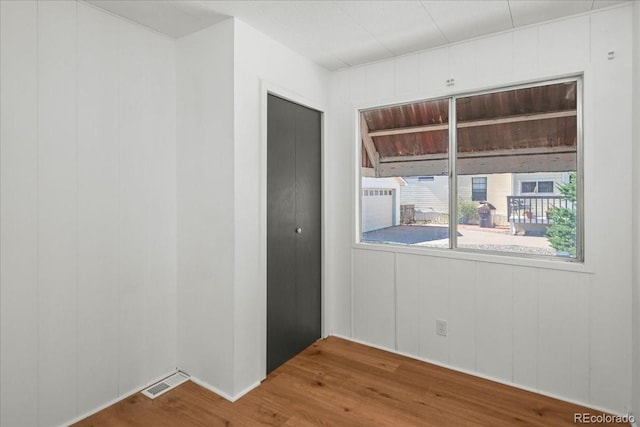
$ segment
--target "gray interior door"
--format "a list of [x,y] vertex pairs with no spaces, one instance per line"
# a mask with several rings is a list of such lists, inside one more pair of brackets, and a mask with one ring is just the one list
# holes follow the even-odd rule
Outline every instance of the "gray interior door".
[[321,337],[321,113],[269,94],[268,99],[267,174],[267,373],[273,370]]

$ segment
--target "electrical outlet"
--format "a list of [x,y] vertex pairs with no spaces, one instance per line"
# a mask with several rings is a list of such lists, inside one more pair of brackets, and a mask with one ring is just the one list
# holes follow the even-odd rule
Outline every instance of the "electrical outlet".
[[439,335],[443,336],[447,336],[447,321],[445,320],[441,320],[437,319],[436,322],[436,334]]

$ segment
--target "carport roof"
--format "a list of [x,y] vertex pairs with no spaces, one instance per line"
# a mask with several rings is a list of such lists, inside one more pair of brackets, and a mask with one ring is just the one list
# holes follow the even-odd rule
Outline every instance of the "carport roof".
[[[577,85],[575,81],[565,82],[489,93],[456,98],[457,138],[459,173],[465,174],[515,172],[560,171],[575,170],[577,138]],[[449,145],[449,98],[443,98],[366,110],[361,113],[361,132],[363,148],[362,167],[369,169],[368,176],[438,175],[447,173],[447,153]]]

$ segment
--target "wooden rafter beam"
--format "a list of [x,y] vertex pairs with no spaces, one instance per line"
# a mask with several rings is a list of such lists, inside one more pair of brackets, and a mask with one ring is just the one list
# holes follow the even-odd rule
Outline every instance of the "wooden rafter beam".
[[369,132],[369,136],[372,137],[388,136],[397,135],[426,132],[444,130],[448,129],[448,124],[435,124],[433,125],[428,125],[411,127],[390,129],[385,130],[381,130]]
[[[457,173],[463,175],[478,174],[511,173],[556,172],[575,170],[576,166],[576,157],[575,152],[565,153],[560,152],[551,154],[523,154],[506,157],[480,157],[458,158],[457,163]],[[418,176],[427,175],[446,175],[448,168],[448,161],[444,159],[436,159],[434,160],[420,160],[390,163],[381,163],[376,177]]]
[[[576,146],[558,146],[556,147],[539,147],[498,150],[489,150],[469,152],[462,152],[457,155],[457,159],[468,158],[493,157],[505,157],[512,156],[536,154],[576,153]],[[380,158],[380,164],[387,163],[411,161],[436,160],[448,159],[447,153],[434,154],[410,156],[397,156]]]
[[[525,114],[492,119],[458,122],[458,128],[465,128],[485,126],[505,124],[559,118],[576,116],[577,112],[575,110],[568,110],[545,113]],[[429,125],[390,129],[386,129],[369,132],[368,134],[371,138],[376,137],[409,134],[444,130],[448,129],[448,124],[436,124],[434,125]]]
[[368,126],[365,119],[361,115],[360,119],[361,133],[361,138],[368,158],[375,172],[375,175],[377,175],[379,164],[379,154],[376,149],[371,136],[370,137]]
[[375,178],[375,171],[373,168],[365,167],[361,167],[361,177],[370,177]]
[[481,120],[462,122],[458,122],[458,128],[464,128],[495,125],[514,123],[529,121],[533,121],[549,119],[569,117],[576,116],[577,113],[575,109],[573,110],[568,110],[545,113],[541,113],[517,115],[493,119]]

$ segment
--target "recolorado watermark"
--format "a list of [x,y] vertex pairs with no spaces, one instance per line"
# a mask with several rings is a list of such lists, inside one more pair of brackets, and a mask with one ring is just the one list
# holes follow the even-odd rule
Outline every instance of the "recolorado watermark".
[[603,413],[599,413],[595,414],[586,412],[584,413],[574,413],[573,420],[575,424],[627,424],[635,423],[635,417],[632,415],[615,415]]

